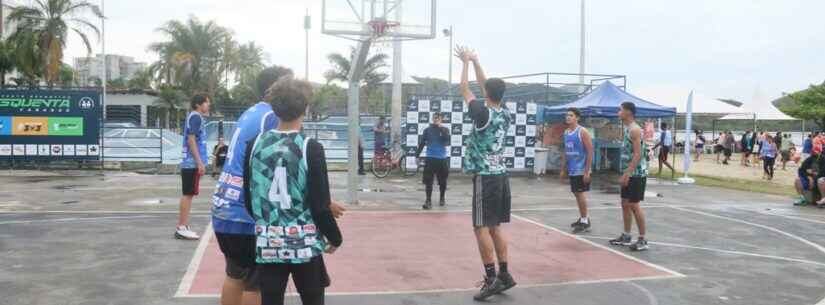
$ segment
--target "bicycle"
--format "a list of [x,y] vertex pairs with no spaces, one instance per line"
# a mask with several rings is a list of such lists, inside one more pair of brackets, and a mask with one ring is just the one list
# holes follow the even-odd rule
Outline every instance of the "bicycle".
[[422,160],[417,157],[417,166],[413,169],[407,167],[406,150],[402,145],[398,145],[395,143],[392,150],[385,149],[380,152],[376,152],[372,160],[372,173],[378,178],[382,178],[387,177],[392,170],[397,168],[405,178],[406,177],[416,175],[418,171],[422,166]]

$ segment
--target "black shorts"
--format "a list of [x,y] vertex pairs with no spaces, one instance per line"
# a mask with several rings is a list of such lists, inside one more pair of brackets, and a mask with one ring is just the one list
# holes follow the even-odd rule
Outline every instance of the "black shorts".
[[243,281],[246,291],[259,291],[258,274],[255,259],[255,242],[256,238],[254,235],[234,234],[228,234],[215,232],[216,237],[220,248],[225,257],[226,265],[226,275],[230,278]]
[[262,304],[283,304],[283,300],[289,279],[291,275],[296,288],[299,294],[304,295],[323,295],[324,289],[330,285],[330,280],[324,263],[323,256],[320,255],[313,258],[308,263],[300,264],[259,264],[258,267],[262,300]]
[[661,161],[666,161],[668,160],[668,156],[670,151],[670,147],[666,146],[661,146],[659,153],[659,159],[663,160]]
[[728,148],[724,148],[724,154],[726,157],[730,157],[732,154],[732,149]]
[[448,175],[449,177],[449,159],[440,159],[427,157],[425,160],[424,170],[422,183],[426,185],[432,185],[434,181],[434,177],[437,177],[438,183],[439,185],[446,186]]
[[506,173],[498,175],[477,175],[473,177],[473,205],[472,209],[473,223],[473,227],[492,227],[497,226],[502,223],[506,223],[510,222],[511,200],[509,177]]
[[582,175],[579,176],[571,176],[569,177],[571,189],[571,192],[575,193],[579,193],[586,192],[590,191],[590,183],[585,183]]
[[181,169],[182,187],[182,194],[186,196],[199,194],[199,184],[200,176],[197,169],[183,168]]
[[629,182],[627,186],[621,188],[621,199],[624,199],[631,203],[636,203],[644,201],[646,186],[646,177],[630,177]]

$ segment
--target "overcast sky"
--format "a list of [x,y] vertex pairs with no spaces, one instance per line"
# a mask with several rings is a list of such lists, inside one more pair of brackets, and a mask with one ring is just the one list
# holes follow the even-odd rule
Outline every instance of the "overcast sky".
[[[825,80],[825,23],[822,18],[825,2],[820,0],[587,0],[587,58],[586,73],[627,74],[630,92],[663,104],[680,103],[692,88],[706,96],[750,100],[756,90],[769,99]],[[577,72],[579,53],[579,0],[440,0],[438,4],[438,36],[435,40],[404,42],[403,64],[407,74],[446,78],[448,67],[448,39],[440,35],[440,29],[454,25],[456,43],[470,45],[478,51],[489,76],[499,76],[545,72]],[[262,45],[270,56],[270,63],[290,67],[303,76],[304,50],[303,16],[308,8],[313,19],[310,41],[310,80],[322,82],[322,72],[330,67],[324,56],[331,52],[347,52],[352,42],[320,34],[321,0],[109,0],[106,4],[107,53],[133,56],[143,61],[152,62],[157,56],[146,51],[148,44],[165,39],[154,30],[168,20],[195,16],[204,20],[213,20],[233,30],[240,42],[253,40]],[[86,54],[75,36],[71,38],[66,60]],[[458,79],[459,63],[455,61],[454,80]]]

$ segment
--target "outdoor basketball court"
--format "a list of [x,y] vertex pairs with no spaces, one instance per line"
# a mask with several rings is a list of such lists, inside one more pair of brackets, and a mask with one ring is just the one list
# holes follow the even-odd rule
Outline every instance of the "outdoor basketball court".
[[[634,254],[625,248],[608,246],[606,242],[620,231],[621,219],[617,196],[602,180],[590,194],[594,232],[576,236],[569,234],[569,224],[578,215],[568,186],[553,178],[513,177],[514,217],[506,229],[511,241],[511,270],[520,286],[488,302],[495,304],[818,304],[825,296],[825,232],[825,211],[791,207],[786,198],[703,187],[651,184],[646,205],[652,249]],[[208,224],[209,195],[214,181],[206,179],[201,197],[196,198],[192,226],[205,236],[199,243],[172,239],[179,188],[179,177],[113,173],[102,176],[81,172],[63,173],[4,171],[0,181],[4,185],[0,202],[0,292],[5,304],[217,304],[224,263]],[[448,193],[448,208],[419,212],[423,191],[418,177],[385,179],[363,178],[362,206],[352,207],[341,221],[345,244],[336,254],[327,257],[333,284],[329,289],[328,304],[475,304],[471,297],[483,272],[470,226],[469,209],[471,186],[468,177],[455,175]],[[333,197],[346,196],[344,173],[332,173]],[[300,304],[297,298],[289,298],[290,304]]]

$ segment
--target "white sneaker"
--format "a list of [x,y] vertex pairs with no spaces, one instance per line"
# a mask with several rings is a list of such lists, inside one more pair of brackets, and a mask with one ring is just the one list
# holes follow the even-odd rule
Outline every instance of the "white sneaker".
[[188,226],[178,226],[174,235],[176,239],[193,240],[197,240],[201,237],[198,234],[190,230]]

